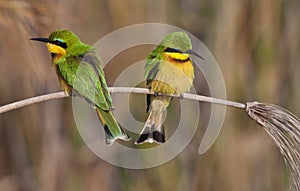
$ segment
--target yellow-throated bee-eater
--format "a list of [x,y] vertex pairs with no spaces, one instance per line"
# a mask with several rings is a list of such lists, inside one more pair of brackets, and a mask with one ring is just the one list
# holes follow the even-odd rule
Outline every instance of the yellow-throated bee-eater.
[[[150,90],[152,92],[166,94],[175,94],[180,95],[189,91],[193,84],[194,76],[194,70],[193,63],[190,56],[192,54],[203,59],[202,57],[192,50],[192,44],[188,35],[183,32],[173,32],[166,36],[158,46],[148,55],[145,70],[146,85]],[[165,142],[164,126],[163,125],[166,114],[166,109],[171,101],[171,97],[163,96],[147,95],[147,112],[150,112],[149,116],[141,133],[135,143],[140,144],[146,142],[153,143],[151,142],[161,143]]]
[[[112,144],[117,139],[129,140],[130,138],[120,126],[112,112],[113,107],[112,105],[112,101],[106,82],[104,72],[101,65],[101,59],[94,48],[81,42],[79,38],[69,30],[57,30],[52,32],[48,38],[31,38],[30,40],[45,42],[49,52],[51,53],[52,60],[52,64],[57,74],[60,85],[64,92],[68,95],[79,95],[94,106],[105,131],[107,144]],[[81,72],[76,72],[80,66]]]

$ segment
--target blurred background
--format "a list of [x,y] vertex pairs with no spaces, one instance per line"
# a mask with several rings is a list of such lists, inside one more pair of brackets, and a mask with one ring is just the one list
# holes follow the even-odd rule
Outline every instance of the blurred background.
[[[50,55],[42,44],[28,41],[32,37],[46,37],[55,29],[66,28],[71,30],[79,36],[84,43],[92,44],[105,35],[122,27],[138,23],[153,22],[169,24],[184,29],[199,38],[210,50],[215,57],[223,74],[226,86],[228,99],[243,102],[256,100],[282,106],[300,117],[300,89],[299,85],[300,77],[299,53],[300,49],[300,2],[296,0],[267,0],[263,1],[253,0],[176,0],[172,1],[160,0],[145,1],[135,0],[99,0],[76,1],[64,0],[47,1],[25,0],[0,0],[0,105],[39,95],[60,91],[56,76],[50,63]],[[0,115],[0,191],[31,190],[57,191],[62,190],[122,190],[126,191],[137,190],[193,190],[214,191],[218,190],[233,191],[276,191],[289,190],[289,175],[280,153],[267,133],[245,114],[243,110],[228,108],[223,128],[211,149],[203,155],[198,155],[198,148],[205,129],[210,110],[209,104],[200,104],[202,117],[197,133],[187,148],[176,158],[165,164],[154,168],[142,170],[129,170],[110,165],[91,152],[80,137],[73,118],[71,99],[67,98],[33,105],[6,113]],[[153,47],[146,47],[135,52],[121,53],[105,70],[109,87],[121,71],[115,64],[126,65],[146,57]],[[207,85],[198,78],[195,83],[198,93],[209,95]]]

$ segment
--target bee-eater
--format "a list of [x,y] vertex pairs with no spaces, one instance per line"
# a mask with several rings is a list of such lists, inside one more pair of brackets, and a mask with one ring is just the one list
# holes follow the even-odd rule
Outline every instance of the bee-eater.
[[[158,93],[167,94],[175,94],[180,95],[189,91],[193,84],[194,76],[194,70],[193,63],[189,55],[192,54],[203,59],[202,57],[192,50],[192,44],[188,35],[183,32],[173,32],[166,36],[158,46],[148,55],[145,67],[146,87],[156,94]],[[151,142],[161,143],[165,142],[164,126],[163,125],[166,115],[166,109],[171,101],[170,97],[165,96],[147,95],[147,112],[150,112],[144,127],[139,137],[135,143],[140,144],[146,142],[153,143]]]
[[[106,82],[103,70],[101,64],[101,59],[94,48],[81,42],[79,38],[69,30],[57,30],[52,32],[48,38],[31,38],[30,40],[45,42],[49,52],[51,53],[53,67],[57,74],[60,85],[64,92],[68,95],[78,95],[84,98],[87,102],[92,104],[95,108],[101,123],[104,128],[106,136],[106,144],[112,144],[117,139],[129,140],[130,138],[120,126],[112,112],[113,107],[112,105],[112,101]],[[77,72],[80,66],[81,71]]]

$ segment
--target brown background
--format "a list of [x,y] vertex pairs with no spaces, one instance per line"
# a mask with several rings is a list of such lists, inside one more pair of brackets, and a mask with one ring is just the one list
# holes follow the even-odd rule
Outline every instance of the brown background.
[[[198,37],[210,50],[215,57],[224,76],[228,99],[243,102],[257,100],[282,106],[300,117],[299,87],[300,73],[299,59],[300,27],[300,2],[295,0],[230,0],[226,1],[216,0],[177,0],[173,1],[159,0],[146,1],[136,0],[92,0],[75,2],[70,0],[42,1],[29,0],[19,1],[0,0],[0,105],[18,100],[60,90],[55,74],[50,63],[50,57],[45,47],[27,40],[32,37],[47,37],[52,30],[63,28],[68,28],[78,35],[85,43],[92,44],[105,35],[117,29],[133,24],[148,22],[156,22],[170,24],[188,31]],[[199,123],[199,130],[190,145],[176,158],[162,166],[145,170],[131,170],[115,167],[101,160],[90,151],[80,137],[72,116],[71,99],[63,99],[34,105],[0,115],[0,191],[25,190],[43,190],[47,191],[72,190],[151,190],[260,191],[280,191],[289,189],[288,174],[281,156],[270,137],[241,110],[228,108],[223,128],[217,140],[211,149],[203,155],[197,154],[199,144],[204,131],[209,104],[201,104],[203,123]],[[112,62],[123,66],[145,57],[152,47],[145,47],[144,49],[132,51],[118,55]],[[105,69],[108,85],[112,84],[121,69],[112,65]],[[199,78],[195,83],[199,93],[207,93],[207,86]]]

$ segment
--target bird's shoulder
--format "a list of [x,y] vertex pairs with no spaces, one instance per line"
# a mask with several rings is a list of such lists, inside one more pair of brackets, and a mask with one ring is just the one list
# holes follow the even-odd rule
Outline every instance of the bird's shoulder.
[[144,74],[147,81],[147,83],[153,79],[154,79],[157,74],[158,70],[159,72],[160,64],[162,59],[164,48],[164,47],[159,45],[156,49],[155,49],[148,55],[146,59],[145,72]]

